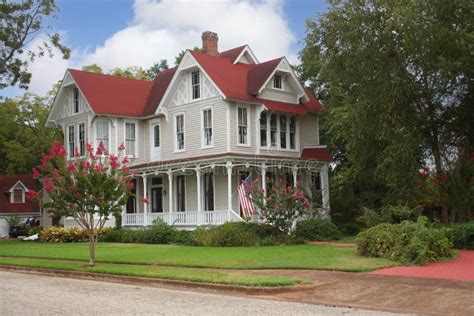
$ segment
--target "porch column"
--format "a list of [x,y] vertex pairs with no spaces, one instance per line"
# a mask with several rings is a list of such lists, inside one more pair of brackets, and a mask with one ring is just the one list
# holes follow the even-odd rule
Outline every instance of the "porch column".
[[143,196],[142,194],[143,200],[143,208],[144,206],[143,213],[144,219],[143,224],[144,226],[148,225],[147,217],[148,209],[148,205],[149,204],[145,203],[145,199],[148,200],[147,180],[147,176],[146,175],[142,175],[143,187]]
[[232,210],[232,163],[231,161],[227,161],[226,165],[227,171],[227,177],[228,195],[228,211]]
[[[265,163],[262,163],[261,166],[261,176],[262,188],[264,191],[264,197],[267,197],[266,179],[266,172],[267,168]],[[266,199],[264,199],[263,203],[266,204]]]
[[295,164],[292,169],[293,179],[294,185],[296,188],[297,184],[297,178],[298,168]]
[[199,165],[198,165],[195,170],[196,171],[197,197],[197,207],[198,213],[197,220],[197,224],[200,225],[201,221],[202,204],[201,189],[201,171]]
[[168,189],[169,193],[169,213],[173,212],[173,175],[171,169],[169,169],[167,173],[168,177],[168,181],[169,187]]
[[329,190],[328,169],[328,165],[326,164],[321,168],[320,177],[321,184],[322,202],[322,207],[327,211],[325,212],[329,212],[330,207],[329,202]]

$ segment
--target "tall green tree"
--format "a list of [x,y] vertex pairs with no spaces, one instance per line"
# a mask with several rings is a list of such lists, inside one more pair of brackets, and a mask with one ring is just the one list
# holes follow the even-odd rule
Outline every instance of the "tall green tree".
[[[458,156],[472,149],[472,126],[474,122],[472,112],[472,73],[474,69],[472,52],[474,48],[473,18],[474,4],[468,1],[364,0],[353,1],[331,0],[327,12],[308,22],[304,48],[300,53],[302,64],[298,69],[303,80],[308,81],[324,102],[328,110],[323,121],[328,143],[335,154],[336,160],[336,173],[333,179],[333,196],[351,196],[355,205],[379,206],[386,203],[416,203],[419,192],[416,188],[416,171],[424,164],[428,164],[437,177],[442,177],[455,166]],[[437,185],[438,203],[442,210],[443,221],[448,222],[447,192],[441,185]]]
[[62,134],[60,130],[56,128],[49,128],[45,127],[46,120],[48,115],[52,98],[50,94],[46,97],[41,97],[27,92],[25,95],[18,99],[8,99],[0,103],[0,173],[30,173],[32,168],[39,163],[41,157],[41,153],[48,151],[50,144],[54,141],[62,141]]
[[[44,55],[53,56],[52,51],[53,47],[59,49],[64,58],[68,59],[70,55],[70,49],[62,44],[58,33],[52,33],[50,28],[45,23],[45,19],[53,16],[58,10],[54,0],[25,0],[21,1],[7,0],[1,0],[0,5],[1,26],[0,29],[0,89],[10,86],[18,85],[22,88],[27,88],[30,82],[31,74],[27,69],[28,61],[32,62],[38,57],[43,57]],[[38,46],[31,49],[25,49],[25,46],[33,40],[43,31],[47,38],[41,42]]]

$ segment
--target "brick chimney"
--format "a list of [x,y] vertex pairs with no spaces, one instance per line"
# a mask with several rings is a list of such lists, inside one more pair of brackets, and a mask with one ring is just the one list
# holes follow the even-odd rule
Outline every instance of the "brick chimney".
[[202,33],[202,46],[203,52],[209,55],[216,56],[218,55],[218,34],[210,31],[206,31]]

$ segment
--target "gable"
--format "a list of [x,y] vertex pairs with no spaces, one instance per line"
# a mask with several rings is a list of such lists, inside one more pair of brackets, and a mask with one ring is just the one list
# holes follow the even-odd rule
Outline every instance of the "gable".
[[[191,53],[187,51],[177,69],[160,103],[159,107],[165,108],[169,106],[176,106],[187,103],[192,102],[191,95],[191,73],[196,70],[199,70],[200,74],[200,93],[201,97],[196,100],[202,100],[223,95],[215,84],[200,64],[196,60]],[[163,109],[157,108],[156,113]]]
[[[73,78],[71,74],[67,71],[62,81],[61,85],[55,98],[52,106],[49,113],[46,125],[52,127],[54,123],[63,119],[82,114],[92,112],[92,110],[80,88],[76,83]],[[75,113],[73,111],[73,92],[75,88],[78,88],[79,104],[79,112]]]

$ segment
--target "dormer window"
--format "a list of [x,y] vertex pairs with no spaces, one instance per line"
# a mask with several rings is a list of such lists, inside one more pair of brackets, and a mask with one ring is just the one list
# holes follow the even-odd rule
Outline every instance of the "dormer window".
[[10,202],[13,203],[25,203],[25,191],[27,191],[26,187],[19,181],[9,190],[10,192]]
[[193,100],[201,98],[200,97],[200,74],[199,70],[198,70],[191,72],[191,84],[192,92],[191,90],[192,98]]
[[279,75],[275,75],[273,81],[273,87],[276,89],[282,90],[282,77]]
[[73,113],[79,113],[79,92],[78,88],[74,88],[73,91]]

